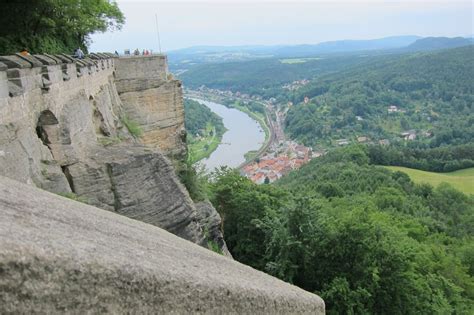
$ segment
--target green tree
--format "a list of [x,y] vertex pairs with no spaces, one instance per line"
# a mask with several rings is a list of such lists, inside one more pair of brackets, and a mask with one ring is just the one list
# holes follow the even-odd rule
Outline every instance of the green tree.
[[108,30],[120,29],[124,23],[125,19],[116,2],[109,0],[34,0],[26,2],[20,1],[10,1],[2,6],[3,16],[0,23],[0,54],[10,54],[15,53],[26,47],[33,53],[58,53],[71,52],[79,46],[86,50],[90,42],[89,35],[95,32],[104,32]]

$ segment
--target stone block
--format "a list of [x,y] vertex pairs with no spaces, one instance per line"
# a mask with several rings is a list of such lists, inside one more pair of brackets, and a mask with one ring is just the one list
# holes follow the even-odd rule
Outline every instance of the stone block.
[[54,65],[58,64],[58,61],[46,55],[34,55],[36,58],[37,59],[42,62],[43,65]]
[[0,62],[1,62],[6,65],[9,69],[18,68],[22,69],[26,68],[30,68],[32,67],[31,63],[30,63],[23,59],[15,55],[10,55],[12,56],[0,56]]
[[40,67],[43,65],[41,61],[36,58],[32,55],[23,55],[19,53],[17,53],[16,56],[30,63],[32,67]]

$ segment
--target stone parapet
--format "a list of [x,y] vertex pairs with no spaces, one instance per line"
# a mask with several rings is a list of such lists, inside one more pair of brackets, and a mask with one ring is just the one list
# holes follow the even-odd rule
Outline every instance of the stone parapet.
[[186,145],[185,141],[186,133],[184,123],[184,111],[182,86],[181,81],[173,79],[168,73],[167,58],[163,55],[154,55],[150,56],[138,56],[122,57],[117,60],[116,69],[115,84],[128,117],[139,125],[143,132],[139,139],[144,145],[154,148],[159,148],[168,156],[174,159],[183,159],[186,154]]
[[[35,89],[40,89],[47,92],[52,84],[64,81],[75,80],[84,75],[91,75],[97,72],[107,70],[113,72],[116,58],[111,55],[102,54],[94,56],[94,58],[77,59],[64,54],[51,55],[47,54],[23,56],[19,54],[7,56],[0,56],[0,82],[4,76],[3,72],[5,72],[7,77],[7,87],[9,97],[19,96],[29,92]],[[5,97],[5,89],[4,84],[0,83],[0,92],[0,97]]]

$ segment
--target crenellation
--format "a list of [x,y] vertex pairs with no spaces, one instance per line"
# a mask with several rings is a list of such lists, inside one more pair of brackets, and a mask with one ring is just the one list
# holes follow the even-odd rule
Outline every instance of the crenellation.
[[31,63],[28,62],[22,59],[15,55],[11,55],[9,56],[0,56],[0,62],[3,62],[8,68],[9,69],[19,69],[30,68],[32,67]]
[[33,56],[31,55],[23,55],[19,53],[15,54],[15,56],[16,56],[22,60],[26,61],[26,62],[30,63],[32,68],[39,67],[43,66],[42,65],[41,61],[40,61]]

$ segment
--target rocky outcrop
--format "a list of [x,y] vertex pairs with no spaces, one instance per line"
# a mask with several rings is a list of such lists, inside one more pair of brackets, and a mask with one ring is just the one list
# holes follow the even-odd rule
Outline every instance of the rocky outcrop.
[[114,211],[125,216],[161,227],[177,235],[197,243],[202,243],[205,238],[192,201],[187,192],[176,177],[169,161],[161,154],[140,145],[119,144],[113,146],[90,149],[90,157],[67,167],[69,172],[74,192],[79,196],[85,198],[85,202],[105,209]]
[[196,202],[196,206],[198,215],[198,220],[203,228],[205,237],[206,237],[204,241],[208,242],[208,244],[204,244],[211,248],[214,247],[218,248],[225,256],[232,257],[232,256],[228,249],[224,240],[221,227],[222,223],[222,219],[215,209],[209,201],[202,201],[197,203]]
[[139,124],[143,132],[139,140],[147,146],[159,148],[168,156],[178,158],[184,157],[186,153],[183,98],[181,82],[173,79],[168,73],[166,56],[147,56],[143,57],[136,57],[122,58],[118,61],[115,81],[126,115]]
[[197,313],[230,314],[324,314],[324,302],[317,296],[258,271],[188,242],[154,226],[58,196],[0,176],[0,313],[11,314],[51,314],[62,313],[85,314],[94,313],[131,314],[184,314]]
[[[201,218],[187,192],[175,175],[170,162],[165,155],[180,157],[187,151],[183,140],[184,116],[180,83],[168,78],[165,56],[159,56],[119,59],[106,55],[91,55],[95,59],[75,60],[65,55],[9,56],[0,57],[0,174],[59,194],[73,194],[81,200],[101,208],[161,227],[191,241],[206,246],[211,241],[219,245],[225,253],[225,244],[215,228],[211,226],[213,240],[207,232],[209,223]],[[135,123],[144,130],[140,138],[133,136],[125,124]]]

